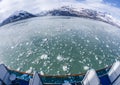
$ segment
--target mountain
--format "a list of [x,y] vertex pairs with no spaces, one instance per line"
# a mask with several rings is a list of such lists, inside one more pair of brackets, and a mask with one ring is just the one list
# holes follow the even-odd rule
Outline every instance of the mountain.
[[21,20],[28,19],[28,18],[37,17],[37,16],[25,11],[18,11],[16,12],[3,21],[0,25],[1,26],[14,22]]
[[43,11],[38,14],[36,14],[34,15],[25,11],[20,11],[16,12],[2,22],[1,25],[2,26],[6,24],[21,20],[22,20],[34,17],[50,16],[69,16],[80,17],[92,19],[104,22],[120,28],[120,21],[115,19],[116,18],[113,18],[110,14],[102,12],[97,11],[90,9],[79,8],[75,8],[67,6],[62,6],[62,7],[47,11]]
[[[79,8],[78,10],[78,8],[74,8],[67,6],[63,6],[63,7],[56,9],[54,9],[44,13],[45,16],[70,16],[79,17],[88,18],[100,21],[110,24],[116,26],[120,28],[120,21],[117,20],[113,18],[110,14],[102,12],[100,12],[90,9]],[[43,13],[40,13],[39,16],[43,16]]]

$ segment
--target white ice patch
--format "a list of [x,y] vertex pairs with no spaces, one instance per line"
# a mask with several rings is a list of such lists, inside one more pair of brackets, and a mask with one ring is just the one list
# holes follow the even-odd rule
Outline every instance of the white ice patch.
[[39,74],[44,75],[44,72],[42,71],[39,72],[41,73]]
[[99,64],[102,64],[102,61],[100,59]]
[[29,45],[29,42],[26,42],[26,45]]
[[69,69],[67,65],[65,65],[62,67],[63,71],[67,71]]
[[95,54],[95,59],[98,60],[98,56],[96,55]]
[[33,69],[31,66],[26,72],[27,73],[32,73]]
[[20,60],[19,57],[15,60],[19,61]]
[[44,60],[48,59],[48,55],[46,54],[44,54],[40,56],[40,59],[44,59]]
[[91,41],[87,40],[87,44],[88,43]]
[[85,69],[83,70],[88,70],[90,68],[87,66],[82,67]]
[[11,46],[11,49],[14,49],[14,46]]
[[26,57],[29,57],[32,53],[33,55],[33,51],[32,50],[28,50],[27,53]]
[[95,38],[95,39],[99,41],[99,39],[96,35]]
[[69,62],[73,62],[75,60],[71,59],[70,58]]
[[44,54],[40,56],[38,56],[33,62],[32,60],[32,64],[39,64],[41,59],[44,60],[45,60],[49,59],[48,55]]
[[58,62],[59,61],[63,61],[64,60],[63,56],[59,55],[57,57]]
[[19,67],[15,70],[20,71],[21,69],[21,67]]
[[48,66],[50,62],[51,61],[45,61],[43,64],[43,66]]
[[49,40],[46,38],[42,39],[42,41],[43,43]]
[[109,45],[106,45],[107,48],[109,48]]

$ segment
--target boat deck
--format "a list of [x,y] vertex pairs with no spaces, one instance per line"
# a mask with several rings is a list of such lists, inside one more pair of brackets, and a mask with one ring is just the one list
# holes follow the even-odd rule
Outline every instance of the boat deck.
[[[83,79],[85,75],[85,73],[81,74],[67,75],[55,76],[43,75],[45,76],[40,75],[43,83],[43,85],[62,85],[64,82],[69,81],[67,82],[71,83],[71,85],[82,85],[81,82]],[[29,79],[32,78],[32,74],[29,74],[15,71],[11,70],[10,69],[10,73],[13,73],[17,75],[17,79],[13,82],[13,85],[29,85]],[[100,81],[102,85],[110,85],[110,81],[107,75],[107,73],[111,67],[108,67],[97,71],[97,75],[99,76]]]
[[[37,72],[33,73],[35,74],[30,74],[9,69],[3,64],[0,65],[0,85],[29,85],[37,85],[35,84],[40,85],[120,85],[120,62],[118,61],[116,62],[111,66],[101,69],[96,71],[93,69],[88,70],[87,73],[79,74],[63,75],[54,76],[52,75],[53,76],[47,75],[41,75]],[[9,83],[11,84],[8,84]]]

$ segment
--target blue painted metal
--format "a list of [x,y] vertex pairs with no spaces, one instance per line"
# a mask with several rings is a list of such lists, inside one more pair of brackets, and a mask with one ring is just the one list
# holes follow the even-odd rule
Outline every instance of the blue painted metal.
[[[66,75],[52,76],[46,75],[42,76],[44,75],[40,75],[42,80],[44,84],[45,85],[60,85],[66,82],[66,81],[72,84],[73,85],[81,85],[81,81],[83,80],[85,73],[83,74],[78,74]],[[12,70],[8,70],[10,71],[10,73],[16,74],[17,78],[18,79],[14,82],[19,82],[20,85],[29,85],[29,79],[32,78],[32,74],[29,74],[25,73]],[[108,70],[109,72],[110,67],[109,67],[96,71],[98,76],[99,76],[100,81],[102,85],[109,85],[110,83],[109,79],[107,75]]]

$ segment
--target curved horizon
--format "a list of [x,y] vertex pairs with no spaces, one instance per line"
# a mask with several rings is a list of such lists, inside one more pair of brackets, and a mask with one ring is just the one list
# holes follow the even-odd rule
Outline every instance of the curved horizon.
[[[82,7],[83,8],[92,9],[98,11],[106,12],[114,17],[115,17],[115,18],[120,20],[120,19],[119,15],[120,11],[119,1],[117,0],[116,1],[112,0],[91,0],[93,1],[89,0],[34,0],[36,1],[30,0],[11,0],[13,1],[5,0],[1,0],[0,3],[0,21],[2,21],[3,20],[16,11],[23,10],[30,12],[34,14],[34,13],[38,13],[42,11],[49,10],[63,6],[67,5],[70,6],[75,7],[73,8],[78,8],[78,9]],[[112,10],[107,10],[110,9]]]

